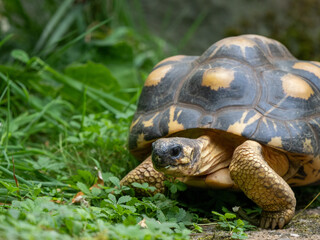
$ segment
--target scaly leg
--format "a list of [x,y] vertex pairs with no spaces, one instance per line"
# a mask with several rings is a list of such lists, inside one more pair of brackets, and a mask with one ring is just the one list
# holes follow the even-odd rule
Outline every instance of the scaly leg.
[[248,140],[235,149],[230,166],[230,173],[233,180],[247,196],[263,209],[261,217],[260,226],[264,228],[270,228],[274,229],[276,227],[283,228],[283,226],[291,220],[294,215],[296,203],[296,199],[292,190],[289,186],[268,164],[264,159],[261,152],[262,148],[260,144],[256,142]]
[[[165,178],[163,173],[156,171],[153,167],[152,161],[151,160],[151,156],[150,156],[134,169],[127,174],[121,181],[120,184],[129,186],[133,183],[136,182],[141,184],[145,182],[149,184],[149,186],[152,186],[156,188],[156,189],[152,194],[160,193],[164,193],[165,189],[164,182]],[[146,193],[141,191],[141,189],[135,189],[136,193],[139,195],[146,195]]]

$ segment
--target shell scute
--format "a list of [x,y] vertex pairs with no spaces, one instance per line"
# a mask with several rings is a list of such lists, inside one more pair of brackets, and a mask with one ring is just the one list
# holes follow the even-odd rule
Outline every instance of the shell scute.
[[171,106],[162,113],[162,117],[160,121],[160,126],[159,126],[162,132],[163,136],[173,134],[179,131],[192,128],[195,126],[198,126],[198,121],[201,116],[201,115],[198,111],[191,108],[187,108],[178,106]]
[[223,130],[241,136],[251,136],[254,132],[257,127],[259,120],[262,116],[257,112],[255,110],[245,109],[237,110],[236,108],[234,109],[228,109],[228,111],[224,111],[218,114],[217,119],[212,126],[213,129]]
[[[148,113],[150,114],[136,116],[133,120],[130,129],[130,134],[128,144],[129,149],[134,149],[141,148],[145,147],[144,141],[145,142],[151,141],[160,137],[164,135],[161,131],[161,128],[159,128],[159,123],[161,119],[161,114],[156,114],[156,116],[152,113]],[[146,122],[150,124],[146,126]]]
[[248,38],[242,38],[232,37],[230,38],[224,39],[214,44],[213,47],[208,49],[200,59],[200,62],[207,62],[205,61],[221,58],[235,59],[240,60],[247,63],[254,67],[264,65],[270,63],[264,52],[260,49],[256,42]]
[[287,125],[288,128],[290,133],[291,138],[290,141],[292,146],[291,149],[293,149],[298,152],[309,154],[319,153],[319,148],[317,138],[314,130],[308,122],[304,121],[290,121]]
[[155,111],[160,105],[164,105],[172,103],[174,99],[175,91],[168,91],[171,89],[177,89],[180,82],[176,79],[183,79],[188,72],[192,69],[191,61],[195,57],[180,57],[178,61],[174,61],[170,60],[166,61],[161,64],[157,65],[150,74],[147,80],[149,83],[146,82],[141,94],[139,101],[138,108],[138,112],[140,111],[144,112]]
[[259,123],[259,126],[251,137],[251,139],[255,139],[256,141],[276,147],[283,148],[289,151],[291,150],[291,141],[290,143],[291,136],[289,131],[285,123],[285,122],[275,120],[275,119],[264,117],[262,117]]
[[297,62],[292,62],[289,71],[304,78],[309,80],[311,84],[315,86],[318,89],[320,89],[320,66],[313,62],[301,61],[295,61]]
[[[215,112],[225,107],[234,106],[251,106],[256,97],[257,87],[255,83],[254,73],[251,68],[246,68],[240,67],[238,62],[227,59],[219,60],[200,66],[202,67],[190,75],[183,83],[178,95],[178,102],[184,103],[188,103],[192,102],[192,104],[196,105],[208,112]],[[223,69],[224,72],[229,73],[227,78],[233,77],[224,87],[220,84],[215,82],[213,77],[211,84],[203,84],[205,77],[206,79],[205,73],[209,70],[215,71],[217,69]],[[221,86],[214,89],[213,86]]]
[[263,79],[261,96],[258,107],[264,111],[264,115],[273,118],[281,120],[293,120],[306,118],[316,112],[320,113],[320,94],[314,94],[319,90],[313,85],[311,85],[309,79],[304,78],[294,74],[281,70],[269,70],[262,72],[262,79]]

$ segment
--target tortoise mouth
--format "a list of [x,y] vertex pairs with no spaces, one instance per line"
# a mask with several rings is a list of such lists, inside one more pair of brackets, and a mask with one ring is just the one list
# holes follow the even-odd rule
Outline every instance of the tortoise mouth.
[[189,167],[187,166],[190,165],[191,161],[190,157],[184,156],[182,149],[180,146],[175,146],[171,149],[170,149],[166,152],[159,152],[158,150],[154,150],[152,153],[152,161],[155,169],[159,171],[164,171],[175,170],[179,168]]
[[154,164],[153,163],[154,168],[158,171],[171,176],[176,177],[184,177],[192,175],[193,174],[190,174],[190,169],[189,165],[191,164],[181,164],[177,165],[167,164],[169,165],[159,167]]
[[158,160],[152,160],[154,168],[158,171],[165,172],[169,173],[169,172],[188,167],[191,164],[187,163],[176,163],[178,162],[164,164],[162,163],[159,164],[157,161]]

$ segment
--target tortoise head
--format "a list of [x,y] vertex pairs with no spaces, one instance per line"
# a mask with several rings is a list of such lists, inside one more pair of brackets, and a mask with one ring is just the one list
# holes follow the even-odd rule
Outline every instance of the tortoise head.
[[152,144],[152,160],[154,168],[157,170],[175,177],[184,176],[188,176],[193,175],[197,165],[201,157],[201,151],[203,146],[202,142],[196,139],[192,139],[179,137],[173,137],[171,138],[165,138],[159,139]]

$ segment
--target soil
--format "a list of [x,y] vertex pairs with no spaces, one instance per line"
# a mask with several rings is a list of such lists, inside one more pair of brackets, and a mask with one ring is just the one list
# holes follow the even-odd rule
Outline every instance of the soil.
[[[268,230],[259,228],[255,231],[246,232],[248,235],[248,240],[262,240],[260,239],[269,240],[320,240],[320,206],[319,208],[304,210],[306,211],[298,211],[293,219],[284,229],[272,230]],[[193,240],[213,240],[231,239],[229,232],[221,230],[215,225],[202,226],[204,231],[201,233],[193,234],[191,238]]]

